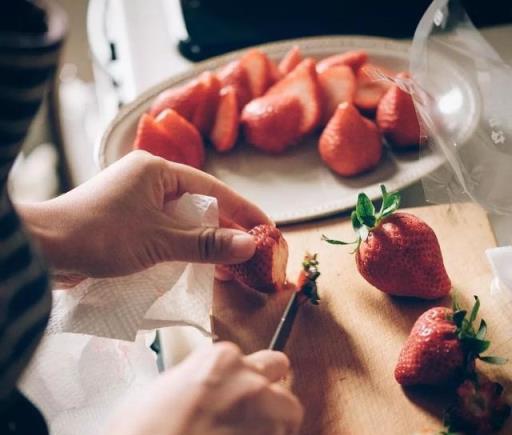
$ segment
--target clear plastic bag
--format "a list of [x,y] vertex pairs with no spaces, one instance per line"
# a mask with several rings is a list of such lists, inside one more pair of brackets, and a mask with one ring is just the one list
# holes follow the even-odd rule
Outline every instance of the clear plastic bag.
[[398,83],[412,94],[428,145],[422,152],[434,152],[440,155],[441,167],[423,180],[426,200],[437,203],[473,200],[480,204],[490,212],[500,214],[512,214],[512,67],[505,63],[474,26],[458,0],[434,0],[418,25],[410,52],[410,69],[412,78]]

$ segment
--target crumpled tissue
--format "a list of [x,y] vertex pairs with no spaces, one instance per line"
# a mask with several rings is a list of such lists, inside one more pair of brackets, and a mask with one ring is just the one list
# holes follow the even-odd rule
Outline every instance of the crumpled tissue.
[[[25,373],[20,385],[21,390],[35,403],[46,417],[52,435],[84,435],[100,433],[106,419],[112,410],[127,394],[134,393],[158,375],[155,355],[148,346],[154,337],[153,329],[174,325],[192,325],[206,334],[210,334],[210,312],[212,304],[214,275],[214,265],[174,262],[160,264],[142,272],[119,278],[87,279],[73,289],[54,291],[54,302],[47,333]],[[173,220],[175,226],[184,229],[202,226],[218,226],[218,209],[216,199],[200,195],[185,194],[177,200],[168,203],[165,210]]]

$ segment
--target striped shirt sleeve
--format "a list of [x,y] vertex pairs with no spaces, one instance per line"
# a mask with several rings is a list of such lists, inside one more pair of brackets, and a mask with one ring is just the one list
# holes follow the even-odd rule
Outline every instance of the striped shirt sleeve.
[[0,19],[0,410],[3,401],[12,395],[18,380],[38,344],[48,320],[51,307],[51,295],[47,270],[43,260],[30,240],[10,200],[6,186],[8,173],[20,149],[21,144],[40,105],[56,67],[59,51],[65,34],[66,22],[63,11],[51,1],[37,3],[40,7],[29,1],[7,0]]

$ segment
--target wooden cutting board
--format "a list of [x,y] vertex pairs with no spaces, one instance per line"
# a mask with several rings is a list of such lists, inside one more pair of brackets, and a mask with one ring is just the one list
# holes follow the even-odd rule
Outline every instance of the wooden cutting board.
[[[328,245],[320,240],[322,234],[345,240],[355,239],[348,218],[335,218],[309,224],[285,227],[283,231],[289,245],[290,255],[288,272],[290,277],[296,277],[305,250],[318,253],[322,275],[319,279],[321,302],[318,307],[307,305],[300,310],[286,348],[291,361],[292,370],[286,382],[299,397],[305,408],[305,417],[301,435],[375,434],[408,435],[426,427],[441,428],[442,412],[447,399],[441,392],[427,389],[402,389],[394,379],[393,372],[400,349],[417,317],[431,306],[451,304],[450,298],[433,302],[388,297],[367,283],[358,273],[350,247]],[[437,206],[418,208],[409,210],[425,220],[435,231],[439,239],[447,271],[462,303],[469,307],[473,300],[472,295],[479,295],[482,303],[481,314],[488,322],[492,353],[512,359],[512,329],[500,304],[489,292],[492,275],[483,251],[496,245],[495,239],[484,211],[476,205],[465,204],[454,206]],[[266,348],[289,297],[288,293],[266,297],[233,283],[219,284],[214,293],[213,327],[218,339],[234,341],[247,353]],[[501,381],[512,393],[512,363],[498,368],[481,365],[482,371]],[[512,433],[512,416],[502,433]]]

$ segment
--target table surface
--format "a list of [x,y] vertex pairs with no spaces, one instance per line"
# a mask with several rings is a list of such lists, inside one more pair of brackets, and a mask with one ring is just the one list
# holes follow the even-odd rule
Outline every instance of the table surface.
[[[440,428],[443,409],[448,402],[447,395],[431,389],[403,389],[394,381],[393,372],[400,349],[417,317],[431,306],[450,304],[450,297],[434,302],[389,297],[371,286],[357,273],[350,247],[331,246],[320,240],[322,234],[349,240],[354,237],[348,218],[330,218],[313,223],[288,226],[283,229],[290,251],[288,277],[297,276],[304,250],[319,253],[321,275],[319,279],[321,302],[318,307],[308,305],[301,308],[285,350],[291,359],[292,372],[287,383],[300,399],[306,411],[302,435],[382,434],[405,435],[425,427]],[[500,308],[500,301],[490,296],[489,290],[492,275],[483,250],[495,246],[495,240],[484,211],[475,205],[466,205],[423,207],[412,210],[433,228],[439,238],[447,271],[462,303],[469,306],[472,302],[472,295],[478,295],[482,302],[481,314],[488,322],[492,353],[512,358],[511,334],[506,315]],[[288,292],[267,297],[234,283],[226,284],[218,283],[214,294],[213,327],[218,339],[234,341],[246,352],[253,352],[267,346],[289,297]],[[507,379],[504,383],[508,389],[512,388],[512,364],[501,368],[482,367],[485,372],[498,379]],[[511,422],[503,433],[512,433]]]

